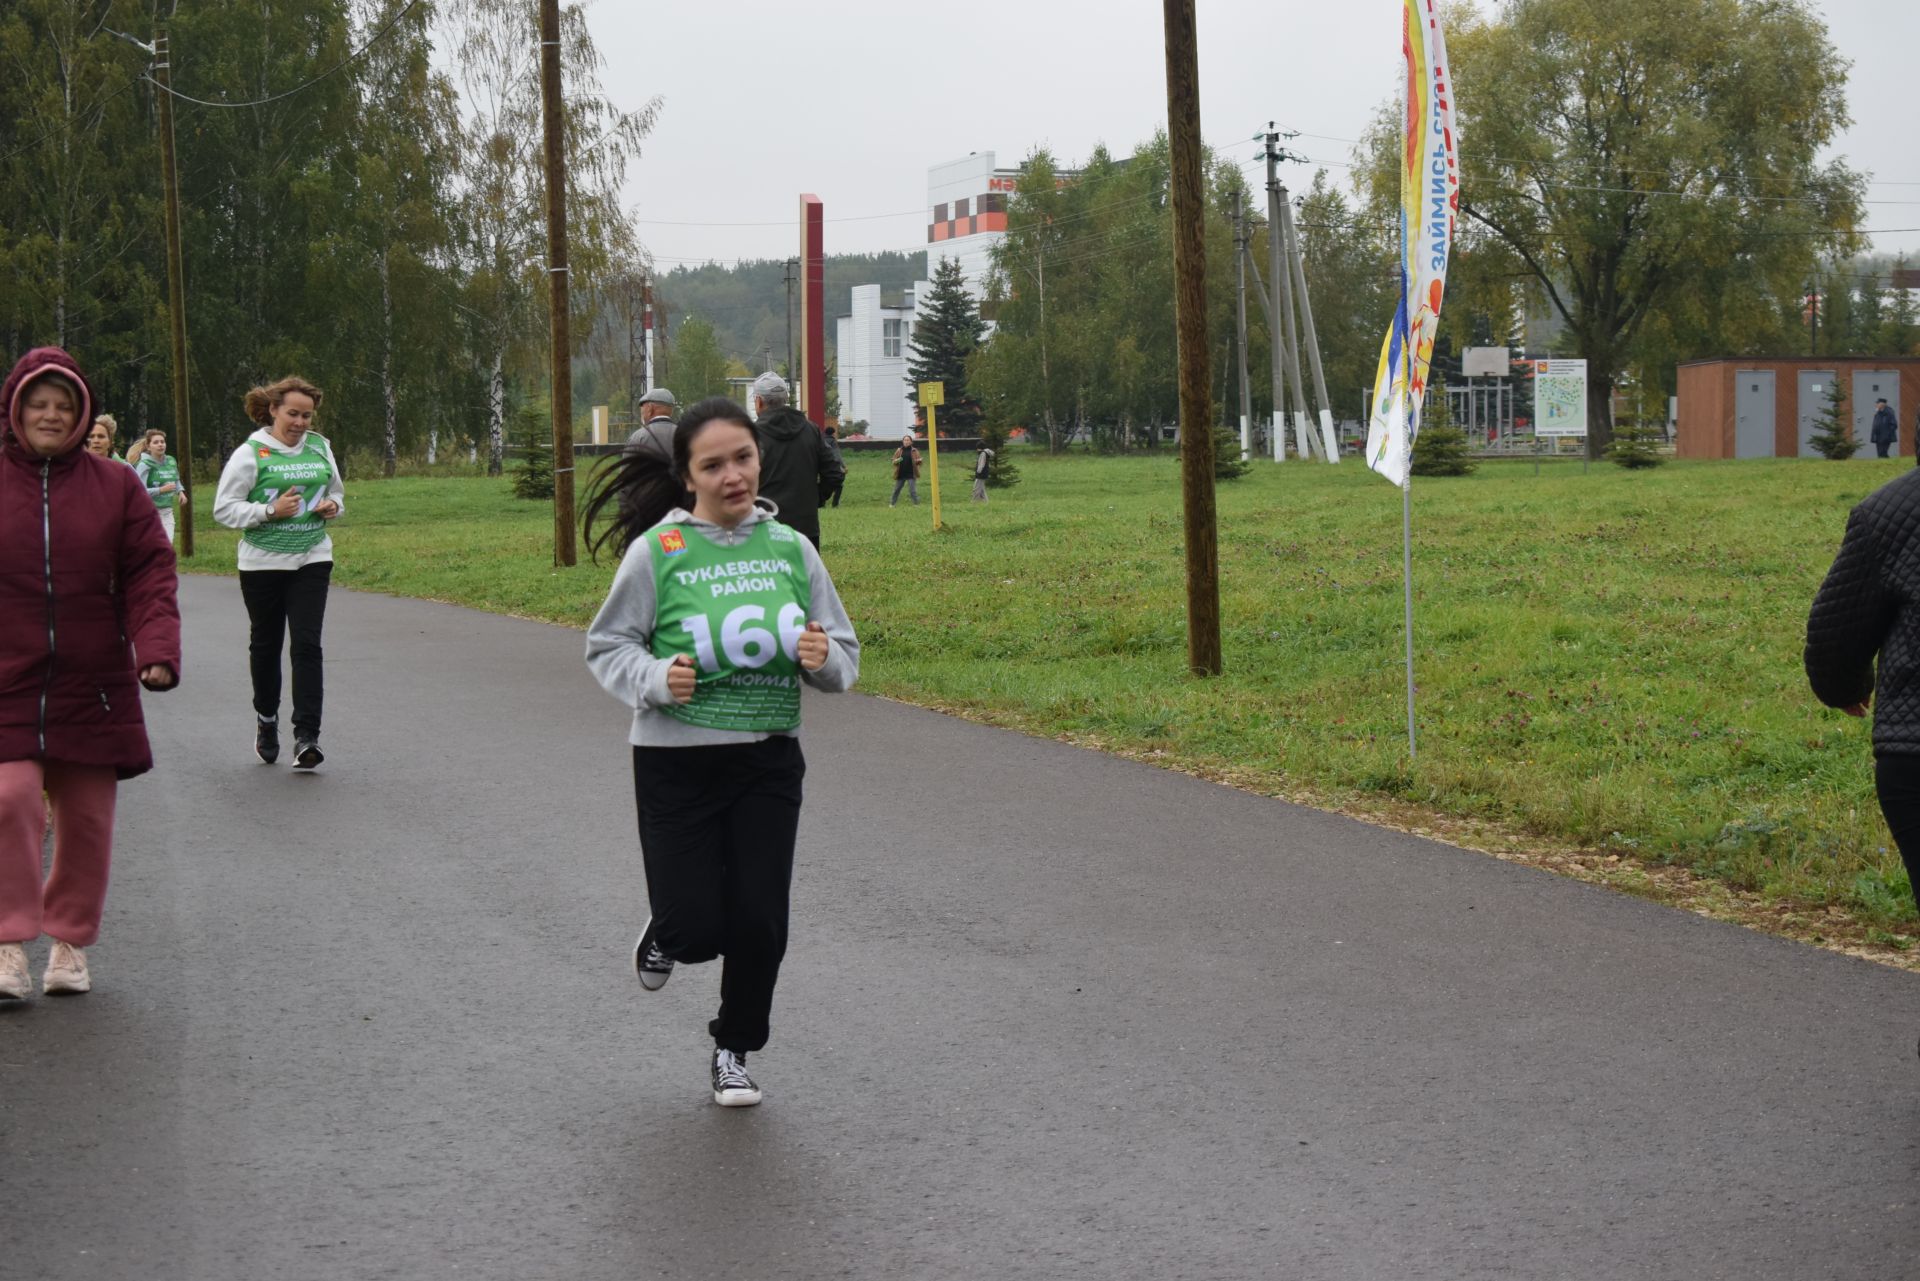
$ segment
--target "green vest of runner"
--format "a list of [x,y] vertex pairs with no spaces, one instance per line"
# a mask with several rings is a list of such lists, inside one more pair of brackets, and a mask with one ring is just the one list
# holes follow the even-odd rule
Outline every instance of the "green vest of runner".
[[243,536],[246,542],[265,551],[295,555],[312,549],[327,537],[326,521],[311,512],[313,507],[324,500],[333,473],[324,439],[308,432],[300,450],[285,454],[251,439],[246,445],[256,453],[257,479],[248,497],[251,503],[269,504],[289,488],[298,487],[301,504],[295,515],[246,529]]
[[651,648],[657,658],[688,654],[697,665],[697,685],[691,702],[661,708],[664,714],[688,724],[710,729],[761,732],[792,731],[800,725],[800,669],[796,646],[807,625],[811,586],[798,535],[786,525],[764,519],[753,526],[744,544],[730,548],[718,546],[691,526],[662,525],[648,532],[657,603]]
[[[144,483],[149,489],[168,484],[178,484],[178,466],[173,456],[168,455],[156,461],[149,455],[136,465],[136,469],[142,477]],[[171,508],[175,505],[178,489],[152,496],[157,507],[163,509]]]

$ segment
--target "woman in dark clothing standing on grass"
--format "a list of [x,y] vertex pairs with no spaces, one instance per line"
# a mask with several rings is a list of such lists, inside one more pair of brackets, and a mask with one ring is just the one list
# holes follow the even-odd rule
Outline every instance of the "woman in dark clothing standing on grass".
[[[609,594],[587,633],[586,662],[604,688],[635,711],[630,734],[641,847],[652,914],[633,951],[637,977],[647,991],[663,987],[675,965],[724,957],[720,1010],[710,1024],[712,1097],[723,1106],[757,1105],[763,1096],[744,1065],[768,1040],[772,996],[787,943],[790,888],[805,766],[798,739],[802,681],[824,691],[846,690],[857,678],[859,643],[816,549],[759,497],[760,449],[753,420],[732,401],[715,397],[688,408],[672,434],[670,459],[660,446],[632,451],[602,481],[587,508],[588,542],[595,552],[610,541],[624,553]],[[596,538],[593,525],[609,509],[618,515]]]
[[[106,896],[118,782],[153,767],[137,689],[170,690],[179,680],[180,644],[174,554],[144,488],[128,466],[82,449],[98,402],[75,361],[58,348],[40,348],[20,359],[0,389],[0,998],[23,1000],[32,993],[24,946],[45,933],[53,940],[41,986],[47,994],[89,992],[92,982],[83,949],[97,941]],[[42,884],[42,847],[47,813],[42,793],[51,800],[55,844],[51,873]]]

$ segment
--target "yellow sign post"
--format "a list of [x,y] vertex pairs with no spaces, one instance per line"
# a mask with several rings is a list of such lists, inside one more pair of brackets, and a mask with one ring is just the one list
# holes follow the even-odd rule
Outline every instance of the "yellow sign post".
[[944,404],[944,383],[937,381],[918,383],[918,402],[926,411],[933,527],[937,530],[941,527],[937,425],[935,411],[936,407]]

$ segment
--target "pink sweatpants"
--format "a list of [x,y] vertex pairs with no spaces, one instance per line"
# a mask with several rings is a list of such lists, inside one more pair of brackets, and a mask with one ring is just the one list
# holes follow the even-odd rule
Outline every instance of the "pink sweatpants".
[[[84,948],[97,941],[108,886],[117,781],[114,768],[27,760],[0,762],[0,943],[30,941],[42,934]],[[55,844],[51,873],[42,886],[42,855],[46,818],[43,791],[51,798]]]

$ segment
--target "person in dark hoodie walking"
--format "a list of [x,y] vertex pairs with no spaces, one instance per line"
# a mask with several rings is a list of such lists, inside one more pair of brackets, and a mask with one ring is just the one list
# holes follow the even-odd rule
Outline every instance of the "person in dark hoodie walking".
[[[39,348],[22,357],[0,387],[0,671],[0,997],[19,1001],[32,993],[24,946],[46,933],[52,941],[41,989],[48,994],[89,992],[91,977],[84,951],[98,939],[107,888],[118,782],[147,772],[153,765],[138,689],[172,689],[181,669],[175,554],[143,485],[129,467],[81,448],[98,408],[94,392],[73,358],[57,348]],[[51,801],[55,851],[50,873],[42,883],[42,850],[47,812],[43,795]]]
[[[585,661],[603,688],[634,710],[630,735],[639,832],[651,915],[632,953],[638,981],[649,992],[663,987],[675,966],[724,957],[720,1007],[713,1021],[712,1098],[723,1106],[754,1106],[763,1095],[746,1070],[746,1057],[768,1043],[773,992],[787,945],[790,889],[805,767],[799,741],[802,682],[827,692],[849,689],[858,675],[859,642],[819,554],[758,497],[761,457],[756,424],[737,403],[714,397],[691,406],[676,426],[669,460],[650,448],[626,456],[599,480],[584,517],[588,546],[595,555],[609,542],[623,553],[608,596],[588,630]],[[607,513],[615,517],[595,536],[595,524]]]
[[237,552],[241,593],[250,618],[249,659],[255,717],[254,752],[263,763],[274,764],[279,754],[278,714],[282,681],[281,652],[291,632],[292,718],[295,769],[313,769],[325,760],[318,743],[324,706],[322,630],[332,567],[333,544],[326,525],[344,511],[341,473],[328,441],[311,428],[322,395],[319,388],[292,376],[249,390],[244,400],[247,415],[261,426],[234,451],[221,472],[213,513],[220,524],[244,531]]
[[817,549],[822,539],[818,513],[821,503],[844,483],[845,467],[836,450],[828,447],[819,428],[789,404],[788,383],[770,370],[755,380],[751,387],[761,451],[759,495],[774,504],[780,521],[804,535]]
[[1872,737],[1877,797],[1886,822],[1907,869],[1911,888],[1920,893],[1920,471],[1909,471],[1867,496],[1850,514],[1840,548],[1812,604],[1807,623],[1804,664],[1813,694],[1825,705],[1855,717],[1873,716]]

